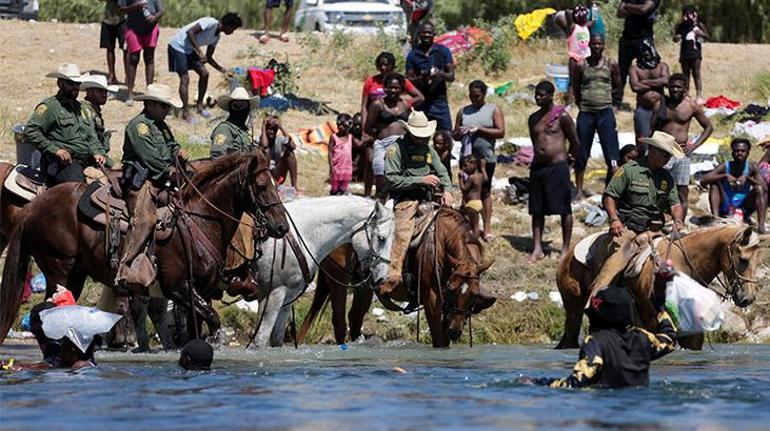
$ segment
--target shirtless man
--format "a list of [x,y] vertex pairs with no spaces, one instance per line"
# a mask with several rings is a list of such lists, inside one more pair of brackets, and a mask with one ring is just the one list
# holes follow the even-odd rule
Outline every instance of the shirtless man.
[[631,88],[637,95],[636,99],[637,105],[634,115],[634,127],[639,155],[645,155],[645,149],[639,139],[650,137],[652,132],[652,123],[653,111],[656,105],[663,98],[664,88],[668,83],[670,73],[668,65],[662,61],[653,44],[652,39],[645,39],[641,44],[638,58],[635,64],[630,67],[629,75]]
[[[534,147],[534,157],[530,172],[530,186],[529,211],[532,216],[533,242],[533,250],[528,260],[532,262],[545,258],[542,246],[542,235],[546,215],[560,215],[563,241],[561,253],[564,257],[569,249],[573,222],[571,207],[571,185],[569,167],[574,161],[577,155],[579,144],[575,123],[563,106],[555,106],[552,99],[556,88],[548,81],[542,81],[535,88],[535,102],[541,108],[530,116],[528,122],[531,139]],[[564,146],[568,139],[570,143],[568,152]]]
[[[714,130],[712,123],[705,115],[701,106],[687,96],[687,79],[681,72],[671,75],[668,85],[668,96],[656,104],[653,125],[653,129],[662,131],[672,135],[685,153],[685,157],[679,158],[672,158],[665,167],[671,172],[677,186],[679,197],[683,210],[683,220],[687,213],[688,207],[688,188],[690,177],[690,162],[689,155],[707,140]],[[704,130],[694,142],[690,142],[689,135],[690,124],[694,117]]]

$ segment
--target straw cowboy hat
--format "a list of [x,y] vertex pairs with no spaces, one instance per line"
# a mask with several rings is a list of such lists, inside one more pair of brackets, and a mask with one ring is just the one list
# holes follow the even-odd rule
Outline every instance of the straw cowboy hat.
[[685,157],[685,154],[673,136],[664,132],[659,131],[655,131],[650,138],[641,138],[640,141],[648,145],[655,147],[660,150],[669,154],[676,158],[681,158]]
[[430,138],[435,132],[437,124],[435,120],[430,122],[422,111],[413,111],[409,116],[407,122],[401,121],[411,135],[421,138]]
[[107,78],[103,75],[95,74],[97,75],[91,75],[87,73],[81,76],[81,90],[85,90],[93,88],[99,89],[114,93],[118,92],[119,88],[117,85],[107,85]]
[[228,110],[231,102],[235,100],[244,101],[248,101],[250,106],[250,110],[255,109],[258,105],[259,101],[259,97],[255,96],[251,97],[246,89],[242,87],[237,87],[228,95],[224,95],[220,96],[217,100],[217,104],[220,108],[224,110]]
[[758,143],[756,144],[760,147],[765,147],[770,146],[770,135],[767,135],[760,139]]
[[45,77],[51,78],[62,79],[71,81],[76,82],[81,82],[81,74],[77,65],[73,64],[63,64],[58,67],[56,71],[48,73]]
[[139,101],[155,101],[167,104],[179,109],[183,107],[181,100],[173,95],[170,87],[163,84],[151,84],[147,86],[145,94],[135,97],[134,100]]

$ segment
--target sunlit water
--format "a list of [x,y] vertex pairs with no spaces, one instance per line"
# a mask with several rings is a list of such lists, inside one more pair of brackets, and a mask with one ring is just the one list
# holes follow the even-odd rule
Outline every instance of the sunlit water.
[[[562,390],[522,385],[514,381],[520,376],[563,376],[568,373],[578,351],[555,351],[545,346],[455,346],[445,351],[409,343],[378,345],[351,345],[347,352],[328,345],[248,351],[227,348],[216,352],[213,372],[183,372],[175,365],[177,353],[143,354],[97,352],[100,367],[76,372],[62,371],[0,373],[0,429],[256,429],[445,429],[711,429],[740,430],[770,428],[770,346],[742,345],[718,345],[701,352],[675,352],[653,365],[650,387],[620,390]],[[0,357],[34,358],[36,353],[31,347],[1,346]],[[395,366],[406,370],[405,374],[394,371]]]

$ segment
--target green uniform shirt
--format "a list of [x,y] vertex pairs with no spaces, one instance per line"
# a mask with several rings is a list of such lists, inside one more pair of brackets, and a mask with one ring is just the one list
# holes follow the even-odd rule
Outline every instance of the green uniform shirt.
[[149,170],[150,178],[154,180],[159,180],[163,178],[174,164],[174,158],[180,148],[176,142],[169,128],[165,122],[152,120],[142,112],[131,120],[126,127],[122,163],[138,163],[144,168]]
[[110,133],[107,133],[105,127],[100,107],[93,104],[87,100],[82,101],[82,109],[85,111],[89,111],[90,115],[93,120],[95,132],[100,143],[103,153],[106,157],[106,166],[110,167],[114,164],[111,159],[107,156],[110,149]]
[[405,135],[387,149],[385,157],[385,176],[393,192],[403,192],[418,188],[423,185],[422,178],[427,175],[434,174],[440,178],[442,185],[446,191],[452,186],[449,176],[436,151],[429,145],[413,145]]
[[254,151],[256,147],[252,141],[247,130],[236,125],[228,121],[226,121],[219,124],[212,133],[211,138],[212,142],[211,153],[211,158],[216,159],[234,153],[244,153]]
[[618,169],[605,190],[605,195],[615,198],[619,217],[624,224],[632,223],[631,228],[636,231],[645,230],[651,220],[662,220],[664,213],[669,212],[672,206],[679,204],[678,192],[672,176],[667,170],[662,168],[652,172],[647,165],[647,160],[642,158],[637,161],[630,162]]
[[54,153],[60,149],[66,149],[74,159],[88,162],[92,161],[94,155],[105,154],[95,132],[93,116],[89,110],[83,109],[80,102],[67,100],[57,95],[44,100],[38,105],[26,124],[24,131],[24,140],[35,147],[43,153]]

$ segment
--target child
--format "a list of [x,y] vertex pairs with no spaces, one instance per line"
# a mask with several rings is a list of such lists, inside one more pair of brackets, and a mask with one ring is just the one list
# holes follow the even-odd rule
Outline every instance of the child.
[[483,207],[481,197],[482,186],[486,179],[485,161],[483,159],[479,168],[478,158],[474,155],[465,156],[461,161],[461,170],[458,174],[459,182],[459,186],[462,192],[463,199],[462,209],[473,227],[473,232],[476,237],[480,236],[479,225],[479,217]]
[[329,162],[331,190],[330,195],[341,195],[346,193],[350,182],[352,178],[352,156],[353,136],[349,131],[353,124],[352,116],[346,113],[340,113],[336,119],[338,132],[332,135],[329,142]]
[[687,87],[689,88],[690,74],[695,82],[697,103],[703,105],[705,102],[703,98],[701,73],[702,49],[702,41],[709,37],[708,33],[704,25],[698,21],[697,12],[693,5],[685,5],[682,9],[682,15],[683,21],[678,24],[675,28],[674,42],[681,42],[680,53],[680,62],[683,74],[687,77]]
[[673,351],[675,347],[676,330],[663,307],[665,295],[653,295],[653,302],[658,312],[657,334],[633,326],[633,300],[627,288],[619,287],[612,287],[598,291],[589,301],[589,305],[586,311],[590,322],[589,333],[579,353],[579,359],[569,377],[561,379],[545,378],[537,379],[521,378],[520,383],[546,385],[552,387],[569,387],[598,386],[616,388],[649,385],[649,368],[651,361],[659,358]]
[[437,131],[433,139],[433,146],[440,158],[442,163],[445,167],[451,178],[451,160],[452,156],[451,153],[453,142],[453,140],[449,131]]
[[638,151],[636,145],[632,144],[629,144],[624,146],[624,147],[620,149],[619,163],[619,167],[625,164],[638,158]]

